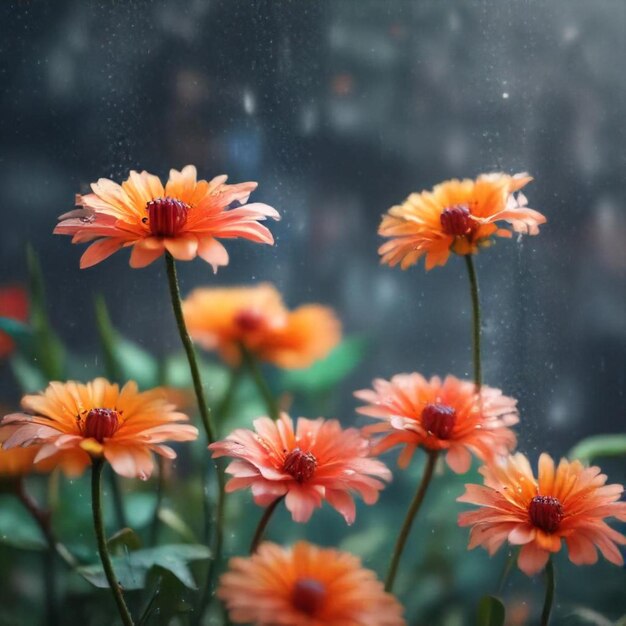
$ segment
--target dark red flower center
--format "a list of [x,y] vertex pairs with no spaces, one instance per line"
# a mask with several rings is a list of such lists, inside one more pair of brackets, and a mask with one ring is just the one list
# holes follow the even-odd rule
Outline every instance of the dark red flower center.
[[422,411],[421,418],[422,425],[424,429],[440,439],[449,439],[453,431],[456,421],[456,412],[454,408],[446,405],[436,403],[432,403],[426,405]]
[[263,323],[264,319],[262,314],[252,309],[245,309],[240,311],[235,315],[234,322],[235,324],[242,332],[249,333],[259,330]]
[[558,528],[564,515],[563,506],[557,498],[550,496],[538,496],[533,497],[529,506],[529,514],[532,524],[536,527],[548,533],[554,533]]
[[310,616],[314,615],[320,610],[324,603],[327,593],[325,585],[320,581],[313,579],[304,578],[296,581],[292,594],[292,601],[295,608],[300,611]]
[[300,483],[307,481],[313,476],[317,465],[317,458],[310,452],[305,452],[296,446],[285,458],[283,466],[283,470],[289,474]]
[[456,205],[447,208],[441,213],[440,218],[441,226],[446,234],[454,236],[461,236],[467,234],[471,229],[472,225],[472,221],[469,209],[466,205]]
[[113,409],[96,408],[89,411],[86,416],[83,431],[83,435],[87,438],[92,438],[97,440],[98,442],[103,443],[104,439],[112,437],[119,425],[119,413]]
[[148,213],[147,222],[149,226],[151,234],[155,236],[170,237],[178,235],[186,223],[190,206],[183,202],[174,198],[168,197],[154,199],[146,204],[146,209]]

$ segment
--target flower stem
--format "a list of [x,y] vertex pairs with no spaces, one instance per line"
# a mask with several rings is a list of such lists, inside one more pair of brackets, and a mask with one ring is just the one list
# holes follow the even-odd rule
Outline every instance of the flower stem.
[[98,547],[99,553],[105,574],[119,611],[122,622],[125,626],[133,626],[133,621],[124,599],[120,585],[117,581],[108,550],[103,522],[101,496],[101,478],[104,462],[100,459],[94,459],[92,469],[92,506],[94,526]]
[[388,593],[392,591],[400,559],[414,520],[419,510],[433,475],[438,453],[437,451],[431,449],[428,454],[423,475],[417,491],[410,505],[395,545],[387,576],[385,583],[385,589]]
[[261,518],[257,527],[250,546],[250,554],[254,554],[263,539],[266,528],[275,510],[285,497],[284,495],[277,498],[268,506],[266,508]]
[[482,381],[481,346],[481,317],[478,282],[472,255],[468,254],[464,256],[466,263],[470,285],[471,298],[472,304],[472,318],[473,322],[472,326],[473,346],[473,361],[474,381],[477,391],[481,389]]
[[210,411],[206,399],[195,352],[192,342],[186,327],[182,310],[182,306],[176,268],[174,259],[170,253],[166,251],[165,255],[169,287],[172,305],[179,333],[187,358],[189,365],[196,397],[202,421],[208,442],[212,443],[216,440],[215,435],[215,430],[212,423]]
[[541,626],[548,626],[554,600],[555,592],[555,576],[552,558],[550,558],[547,563],[545,571],[546,581],[546,590],[544,603],[541,618]]
[[242,344],[241,349],[243,359],[265,403],[270,417],[275,421],[279,418],[280,409],[277,401],[262,374],[255,356]]

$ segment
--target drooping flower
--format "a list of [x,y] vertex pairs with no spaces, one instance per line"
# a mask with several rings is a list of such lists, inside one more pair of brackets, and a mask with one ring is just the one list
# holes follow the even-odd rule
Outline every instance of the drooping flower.
[[231,621],[261,626],[400,626],[405,624],[402,608],[394,596],[386,592],[373,571],[363,568],[359,559],[351,554],[333,549],[325,549],[303,541],[288,549],[266,541],[250,558],[232,558],[229,564],[229,570],[221,577],[217,595],[226,604]]
[[80,208],[60,216],[60,222],[54,230],[55,234],[71,235],[73,243],[93,242],[83,255],[80,264],[82,269],[97,264],[123,247],[132,247],[130,266],[136,268],[148,265],[167,251],[178,260],[193,260],[197,255],[212,265],[214,271],[228,263],[228,253],[218,239],[229,238],[244,238],[258,243],[273,244],[273,238],[269,230],[258,222],[270,217],[278,220],[279,215],[272,207],[259,203],[246,204],[250,194],[258,184],[254,182],[226,185],[227,176],[219,176],[209,181],[197,180],[196,167],[189,165],[179,171],[172,169],[165,187],[157,176],[144,172],[131,171],[128,179],[120,185],[103,177],[91,185],[93,193],[76,196],[76,203]]
[[[0,288],[0,317],[4,317],[23,322],[27,319],[29,306],[27,293],[23,287],[17,286],[5,286]],[[0,330],[0,359],[8,357],[13,351],[15,347],[14,340],[6,333]]]
[[117,473],[126,477],[149,478],[153,469],[152,451],[167,458],[176,458],[176,453],[162,442],[169,441],[189,441],[197,438],[198,430],[185,422],[189,419],[166,400],[165,392],[158,388],[140,393],[135,382],[127,382],[122,389],[100,377],[86,384],[70,381],[65,383],[53,382],[41,394],[24,396],[21,407],[28,412],[6,415],[0,423],[0,440],[4,449],[33,446],[40,447],[33,462],[57,462],[68,475],[78,475],[90,464],[93,458],[105,458]]
[[368,404],[357,409],[358,413],[379,419],[382,423],[365,427],[364,432],[374,436],[384,434],[376,442],[372,451],[376,455],[398,445],[404,446],[398,460],[399,466],[404,468],[408,465],[416,448],[445,451],[447,463],[455,473],[465,473],[470,469],[472,453],[484,462],[507,454],[516,446],[516,436],[509,427],[519,422],[515,399],[503,395],[499,389],[482,385],[479,396],[475,391],[475,384],[449,375],[442,381],[437,375],[428,380],[418,373],[394,375],[391,380],[375,379],[372,389],[359,390],[353,395]]
[[225,471],[233,476],[226,485],[227,492],[250,488],[257,505],[267,506],[282,495],[295,522],[307,522],[316,507],[320,507],[324,499],[342,515],[349,525],[355,520],[354,493],[358,493],[367,504],[374,504],[385,485],[383,481],[390,480],[391,474],[387,467],[377,459],[369,458],[369,443],[356,428],[342,429],[337,420],[299,418],[295,427],[290,417],[283,413],[277,422],[265,417],[254,420],[255,431],[237,428],[224,440],[211,444],[209,448],[215,457],[228,456],[234,459]]
[[304,368],[325,357],[341,340],[341,326],[332,309],[316,304],[303,305],[291,311],[286,308],[279,293],[269,282],[250,287],[212,288],[200,288],[193,291],[183,303],[183,310],[187,327],[192,338],[207,350],[218,350],[224,359],[231,364],[240,362],[242,345],[260,360],[271,363],[282,368]]
[[400,205],[393,206],[383,217],[379,230],[380,235],[390,239],[379,248],[382,262],[393,267],[399,263],[402,269],[407,269],[425,255],[427,270],[446,263],[451,251],[461,255],[475,254],[481,246],[488,245],[491,236],[512,237],[510,229],[497,227],[496,221],[506,221],[515,232],[533,235],[538,234],[540,225],[546,222],[546,218],[539,212],[527,207],[527,200],[522,193],[514,194],[533,179],[525,173],[512,176],[501,173],[481,174],[477,179],[450,180],[437,185],[431,190],[412,194]]
[[507,539],[510,544],[522,546],[518,559],[519,568],[528,575],[533,575],[544,568],[551,553],[560,551],[563,539],[567,545],[570,560],[577,565],[596,563],[598,549],[608,561],[622,566],[625,561],[616,544],[626,545],[626,536],[609,527],[604,519],[612,517],[626,522],[626,502],[619,502],[624,486],[617,484],[606,485],[607,476],[596,466],[586,468],[578,461],[561,460],[556,468],[553,459],[546,453],[540,454],[537,480],[527,459],[521,452],[500,461],[480,469],[484,479],[484,486],[468,484],[465,492],[457,501],[478,505],[480,509],[460,514],[458,523],[462,526],[471,526],[469,549],[482,545],[492,556]]

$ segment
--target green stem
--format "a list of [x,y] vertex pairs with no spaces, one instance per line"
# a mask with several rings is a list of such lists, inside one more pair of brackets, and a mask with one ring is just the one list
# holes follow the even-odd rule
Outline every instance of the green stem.
[[273,501],[269,506],[267,506],[258,524],[250,546],[250,554],[254,554],[256,551],[264,536],[266,528],[275,510],[285,497],[286,496],[280,496]]
[[438,451],[430,450],[428,454],[423,475],[417,491],[410,505],[396,542],[389,567],[385,583],[385,589],[388,593],[392,591],[400,560],[414,520],[419,510],[433,475],[438,454]]
[[473,361],[474,381],[477,391],[481,389],[482,381],[481,348],[481,318],[479,294],[479,288],[472,255],[468,254],[464,256],[466,263],[470,285],[472,308]]
[[243,360],[249,371],[266,405],[270,417],[275,421],[279,418],[280,410],[278,403],[266,381],[262,374],[256,358],[244,345],[240,345],[241,349]]
[[160,523],[159,516],[162,503],[165,486],[164,473],[164,465],[163,458],[159,456],[157,460],[157,474],[156,497],[156,501],[150,528],[150,545],[155,546],[158,540],[159,526]]
[[92,469],[92,506],[94,527],[97,541],[99,554],[107,580],[117,606],[122,622],[126,626],[133,626],[133,621],[123,596],[121,588],[116,578],[110,556],[108,550],[106,537],[103,523],[101,493],[101,478],[104,462],[100,459],[94,459]]
[[555,592],[555,576],[552,558],[550,558],[547,563],[545,570],[546,582],[546,590],[544,603],[541,618],[541,626],[548,626],[554,600]]

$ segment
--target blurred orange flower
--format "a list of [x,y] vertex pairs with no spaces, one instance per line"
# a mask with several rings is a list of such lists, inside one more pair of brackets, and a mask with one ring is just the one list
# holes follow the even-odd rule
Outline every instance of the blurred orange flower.
[[[5,317],[23,322],[27,320],[29,306],[27,293],[25,289],[19,286],[6,286],[0,288],[0,317]],[[14,342],[10,336],[4,332],[0,330],[0,358],[5,358],[11,354],[15,347]]]
[[359,413],[382,420],[382,423],[365,427],[363,431],[370,435],[385,434],[374,446],[372,452],[378,454],[396,445],[405,445],[398,459],[399,467],[406,467],[417,447],[446,451],[446,462],[455,473],[467,473],[471,464],[471,453],[484,461],[493,459],[499,455],[506,455],[516,446],[516,436],[509,427],[519,422],[515,399],[503,395],[499,389],[482,386],[478,397],[473,382],[460,380],[450,374],[442,381],[437,375],[428,380],[418,373],[396,375],[390,380],[376,379],[372,388],[355,392],[355,396],[368,404],[357,409]]
[[263,626],[401,626],[405,624],[402,608],[394,596],[386,592],[373,571],[363,568],[359,559],[351,554],[333,549],[324,549],[303,541],[287,549],[272,543],[263,543],[255,554],[248,558],[232,558],[229,564],[229,570],[221,577],[217,595],[226,605],[232,622]]
[[290,312],[284,305],[281,296],[274,286],[268,283],[250,287],[214,288],[202,288],[194,290],[182,304],[186,324],[191,337],[204,348],[208,350],[217,349],[225,360],[231,364],[240,362],[242,345],[259,359],[283,368],[304,368],[325,357],[341,340],[341,326],[332,309],[316,304],[303,305]]
[[466,484],[466,491],[458,500],[483,507],[477,510],[460,514],[458,523],[462,526],[471,526],[469,550],[481,545],[493,555],[507,539],[510,544],[522,546],[518,560],[519,569],[531,576],[544,568],[551,553],[560,551],[562,538],[567,543],[570,561],[578,565],[595,563],[598,559],[597,548],[609,562],[622,566],[625,561],[616,544],[626,545],[626,536],[610,528],[604,520],[610,516],[626,522],[626,502],[619,502],[624,487],[618,484],[606,485],[607,478],[597,466],[586,468],[578,461],[561,460],[556,468],[553,459],[546,453],[540,454],[537,480],[524,454],[517,453],[504,461],[481,468],[485,486]]
[[5,449],[0,444],[0,479],[18,477],[26,475],[32,472],[34,459],[38,451],[37,447],[27,448],[17,448]]
[[0,424],[0,440],[4,449],[18,447],[39,446],[34,462],[57,462],[68,475],[79,475],[91,462],[91,458],[104,457],[119,475],[147,479],[153,470],[152,451],[168,458],[176,458],[176,453],[162,442],[167,441],[187,441],[196,439],[198,432],[194,426],[182,423],[188,420],[187,416],[175,411],[175,407],[167,402],[165,393],[159,388],[140,393],[135,382],[128,382],[122,389],[102,378],[98,378],[86,384],[70,381],[65,383],[53,382],[41,394],[24,396],[21,407],[30,413],[17,413],[5,416]]
[[379,230],[379,235],[391,239],[379,248],[382,263],[394,266],[400,263],[402,269],[407,269],[425,255],[427,270],[446,263],[451,251],[461,255],[476,254],[480,246],[488,245],[491,236],[512,237],[511,231],[496,225],[498,221],[508,222],[515,232],[536,235],[539,231],[538,226],[546,222],[546,218],[540,213],[527,207],[527,200],[522,193],[513,195],[533,179],[526,174],[507,175],[500,173],[480,175],[476,180],[467,179],[461,180],[453,179],[437,185],[430,191],[411,194],[403,204],[391,207],[382,220]]
[[250,194],[258,184],[254,182],[226,185],[227,176],[219,176],[209,181],[197,180],[196,168],[190,164],[179,171],[172,169],[165,188],[158,177],[145,172],[131,171],[128,179],[120,185],[103,177],[91,185],[93,193],[76,197],[76,203],[80,208],[60,216],[60,222],[54,230],[55,234],[71,235],[73,243],[95,242],[83,253],[80,263],[82,269],[98,263],[122,248],[132,246],[130,266],[136,268],[148,265],[167,251],[178,260],[193,260],[197,255],[212,265],[214,271],[228,264],[228,253],[217,238],[243,238],[260,243],[273,244],[273,237],[267,228],[258,222],[269,217],[278,219],[279,215],[272,207],[259,203],[246,204]]
[[307,522],[315,509],[325,500],[342,515],[348,524],[353,523],[356,513],[352,493],[358,493],[367,504],[374,504],[385,485],[383,481],[390,480],[391,474],[387,467],[377,459],[369,458],[369,444],[356,428],[343,429],[337,420],[299,418],[295,428],[290,417],[283,413],[277,422],[265,417],[254,420],[255,431],[237,428],[224,440],[209,445],[214,457],[228,456],[235,459],[225,470],[233,476],[226,485],[227,492],[250,488],[257,505],[266,506],[284,495],[286,505],[295,522]]

